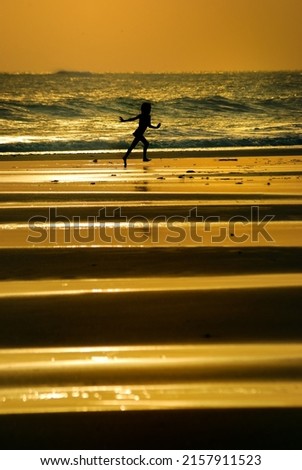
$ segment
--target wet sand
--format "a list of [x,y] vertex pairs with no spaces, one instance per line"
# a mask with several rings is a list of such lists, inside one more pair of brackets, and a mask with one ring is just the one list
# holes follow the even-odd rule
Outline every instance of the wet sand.
[[121,164],[121,154],[10,155],[0,159],[0,322],[0,431],[8,448],[36,445],[48,448],[93,448],[100,437],[106,448],[180,448],[240,448],[297,448],[302,406],[301,375],[302,194],[301,189],[302,165],[301,149],[272,151],[206,152],[180,154],[153,152],[153,161],[146,165],[134,154],[126,171]]

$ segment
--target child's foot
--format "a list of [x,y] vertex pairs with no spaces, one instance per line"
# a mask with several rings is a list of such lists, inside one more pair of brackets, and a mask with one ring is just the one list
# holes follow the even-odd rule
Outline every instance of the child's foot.
[[150,162],[152,160],[146,157],[142,159],[144,160],[142,161],[146,162]]
[[124,168],[128,167],[127,166],[127,158],[125,157],[123,157],[124,164]]

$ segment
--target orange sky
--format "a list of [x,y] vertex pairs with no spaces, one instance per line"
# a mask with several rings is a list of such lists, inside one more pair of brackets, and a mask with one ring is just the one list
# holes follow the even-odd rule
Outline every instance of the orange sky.
[[96,72],[151,72],[239,70],[265,70],[302,69],[302,30],[301,26],[302,0],[13,0],[1,0],[1,19],[0,72],[50,72],[60,70],[82,70]]

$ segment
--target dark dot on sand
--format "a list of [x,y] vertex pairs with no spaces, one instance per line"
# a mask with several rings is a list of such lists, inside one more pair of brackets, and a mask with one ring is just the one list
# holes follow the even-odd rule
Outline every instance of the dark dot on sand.
[[166,179],[162,176],[156,178],[159,180],[164,180]]
[[147,192],[148,190],[146,186],[135,186],[135,189],[142,192]]
[[99,160],[95,159],[94,158],[93,163],[97,163],[98,161]]
[[111,174],[112,177],[118,176],[115,174]]
[[90,185],[95,185],[96,183],[95,182],[91,182]]
[[238,159],[234,158],[221,158],[217,161],[238,161]]
[[51,183],[58,183],[60,181],[58,180],[52,180]]
[[195,171],[193,170],[187,170],[186,173],[195,173]]
[[184,178],[185,176],[186,175],[182,175],[178,176],[178,178]]
[[242,182],[236,182],[237,185],[242,184],[244,183]]
[[270,185],[272,183],[268,182],[267,185]]
[[233,237],[234,237],[234,233],[230,233],[230,236]]

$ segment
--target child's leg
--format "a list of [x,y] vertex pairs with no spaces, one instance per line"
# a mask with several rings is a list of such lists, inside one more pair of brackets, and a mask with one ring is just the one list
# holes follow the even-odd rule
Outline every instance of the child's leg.
[[149,143],[145,137],[143,137],[142,136],[141,141],[143,144],[143,160],[145,161],[149,161],[149,159],[147,157],[147,150],[149,146]]
[[127,162],[126,162],[128,157],[133,149],[134,149],[139,141],[139,139],[138,138],[134,138],[133,142],[132,142],[127,151],[124,157],[123,156],[124,164],[125,168],[127,166]]
[[125,158],[127,158],[131,152],[136,146],[138,144],[139,140],[138,138],[134,138],[133,142],[132,142],[127,151],[125,155]]

